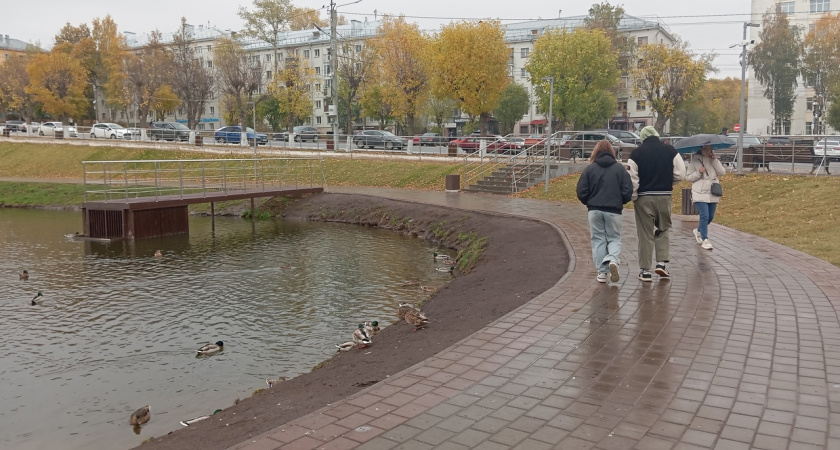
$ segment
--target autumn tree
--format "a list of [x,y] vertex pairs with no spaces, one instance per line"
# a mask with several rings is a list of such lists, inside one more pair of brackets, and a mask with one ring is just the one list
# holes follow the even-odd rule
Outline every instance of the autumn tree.
[[[288,22],[288,29],[293,31],[311,29],[315,26],[321,27],[323,29],[330,27],[329,18],[328,16],[323,18],[320,15],[319,11],[316,9],[305,7],[293,7]],[[337,17],[337,25],[343,25],[347,23],[345,16],[339,14]]]
[[840,130],[840,83],[836,83],[829,91],[829,104],[827,111],[826,121],[830,126],[836,130]]
[[309,66],[306,60],[293,55],[286,59],[284,67],[273,79],[269,86],[269,94],[278,100],[279,116],[285,120],[288,130],[292,130],[298,118],[309,116],[312,112],[312,103],[310,89],[315,80],[314,70]]
[[788,131],[784,126],[792,116],[796,94],[795,90],[798,84],[797,78],[800,73],[801,28],[795,25],[791,25],[787,14],[782,13],[780,4],[776,4],[775,9],[764,14],[759,43],[755,45],[749,55],[749,63],[753,68],[756,80],[764,87],[763,95],[770,101],[775,133],[784,133]]
[[604,2],[599,4],[593,4],[589,10],[588,15],[584,20],[584,26],[589,29],[594,29],[601,30],[610,39],[612,51],[619,55],[618,62],[623,70],[629,69],[633,54],[636,48],[635,40],[619,32],[619,25],[626,12],[622,6],[613,6],[608,2]]
[[0,110],[12,112],[23,119],[28,121],[33,115],[34,111],[35,101],[32,95],[25,88],[30,85],[30,78],[27,69],[27,65],[32,56],[28,55],[25,57],[19,57],[11,58],[0,64]]
[[32,95],[34,100],[41,103],[44,111],[54,117],[58,117],[64,120],[71,116],[77,116],[84,106],[84,90],[86,82],[86,72],[79,61],[66,53],[58,51],[36,55],[26,67],[30,80],[30,85],[26,87],[26,91]]
[[137,108],[139,119],[147,120],[150,111],[157,110],[155,106],[157,92],[166,85],[168,92],[172,93],[171,86],[167,86],[173,78],[174,59],[172,53],[163,43],[161,33],[157,30],[152,32],[148,43],[135,53],[130,55],[125,61],[124,74],[125,90],[129,97],[128,101],[134,104]]
[[[359,43],[360,49],[354,43],[343,43],[337,59],[339,84],[339,101],[341,108],[338,112],[340,117],[346,124],[345,133],[352,134],[352,124],[361,112],[358,99],[363,85],[366,81],[369,68],[374,64],[375,53],[372,47]],[[353,114],[353,108],[359,109],[359,114]]]
[[523,115],[527,113],[530,106],[530,100],[528,90],[523,86],[517,83],[510,83],[502,94],[499,105],[494,114],[495,118],[499,121],[500,129],[501,133],[506,135],[512,133],[515,123],[522,119]]
[[442,134],[444,125],[449,117],[451,117],[456,107],[455,101],[449,98],[442,98],[435,95],[429,95],[427,101],[425,111],[427,116],[431,118],[436,125],[437,128]]
[[687,136],[700,133],[719,133],[722,127],[738,123],[740,111],[740,80],[727,77],[723,79],[710,79],[704,82],[694,95],[688,98],[674,109],[670,125],[671,134]]
[[247,53],[239,41],[222,38],[216,41],[215,62],[217,77],[217,82],[221,92],[226,98],[224,103],[232,117],[236,118],[235,122],[245,127],[248,122],[248,113],[246,109],[247,103],[257,100],[253,96],[258,92],[262,82],[262,69],[258,56]]
[[382,93],[396,96],[390,102],[395,108],[394,115],[402,117],[408,135],[414,134],[414,119],[421,111],[428,89],[429,78],[425,57],[428,52],[428,39],[420,30],[418,25],[407,23],[402,15],[397,18],[385,16],[379,28],[377,37],[372,39],[370,44],[374,49],[379,82],[391,88],[382,91]]
[[295,13],[295,8],[289,0],[253,0],[252,9],[250,10],[243,7],[239,7],[238,14],[245,23],[244,31],[245,35],[265,42],[271,45],[273,50],[273,66],[275,74],[278,69],[278,49],[280,42],[283,38],[281,32],[287,29],[290,18]]
[[373,118],[378,121],[380,129],[384,129],[389,127],[391,123],[395,121],[395,107],[390,101],[395,97],[388,90],[388,86],[376,83],[371,83],[365,90],[361,99],[361,104],[364,116]]
[[509,50],[504,40],[504,30],[498,21],[473,21],[464,21],[447,25],[435,36],[430,47],[429,66],[433,90],[438,97],[451,98],[457,101],[461,109],[470,115],[479,117],[482,135],[487,135],[487,121],[492,111],[496,109],[502,93],[510,79],[507,71]]
[[193,129],[200,120],[207,101],[212,97],[215,84],[215,79],[211,70],[205,67],[204,61],[195,57],[195,49],[194,38],[185,17],[182,17],[180,29],[174,34],[171,50],[173,57],[172,75],[170,82],[173,92],[182,100],[189,128]]
[[617,60],[618,54],[611,50],[611,41],[601,30],[579,28],[570,32],[565,30],[549,30],[538,38],[534,45],[534,50],[525,66],[535,87],[540,107],[543,111],[549,111],[550,83],[544,78],[553,77],[554,81],[553,118],[551,123],[558,122],[558,126],[551,129],[557,130],[570,126],[583,129],[603,123],[614,113],[617,100],[610,90],[617,84],[620,76]]
[[630,71],[634,92],[637,97],[647,102],[656,114],[654,126],[660,134],[677,107],[695,94],[705,80],[706,72],[710,69],[709,58],[705,56],[696,57],[693,53],[688,50],[685,43],[678,42],[673,45],[659,44],[651,44],[640,46],[637,55],[639,59],[637,66]]
[[95,18],[92,23],[92,38],[94,45],[94,60],[93,71],[96,75],[93,87],[101,89],[105,93],[105,104],[121,109],[126,107],[127,101],[124,94],[125,74],[123,70],[126,61],[129,57],[128,47],[124,37],[118,30],[117,25],[109,15],[103,19]]
[[825,105],[829,99],[829,89],[840,82],[840,13],[834,15],[827,13],[817,20],[806,35],[803,43],[802,66],[802,71],[806,84],[814,87],[815,97],[813,112],[814,116],[814,134],[820,134],[824,131],[820,121],[825,121]]
[[155,112],[156,120],[163,120],[167,114],[173,111],[181,105],[182,103],[181,99],[176,95],[168,84],[163,84],[154,91],[150,103],[150,108]]

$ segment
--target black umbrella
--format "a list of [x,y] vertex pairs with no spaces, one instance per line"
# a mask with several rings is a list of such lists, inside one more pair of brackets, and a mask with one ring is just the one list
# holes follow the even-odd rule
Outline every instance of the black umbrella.
[[676,143],[675,147],[679,153],[694,153],[698,151],[704,146],[709,145],[713,149],[729,148],[736,144],[736,142],[724,135],[712,134],[698,134],[693,136],[683,139]]

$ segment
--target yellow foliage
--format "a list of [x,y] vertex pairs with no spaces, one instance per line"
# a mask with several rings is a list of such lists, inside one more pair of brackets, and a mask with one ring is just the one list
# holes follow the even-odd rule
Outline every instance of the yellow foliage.
[[63,52],[50,52],[36,55],[28,65],[27,70],[31,84],[26,87],[26,92],[32,94],[35,100],[42,103],[44,111],[53,116],[63,118],[80,114],[83,110],[84,102],[80,101],[84,96],[87,79],[87,73],[78,60]]
[[269,85],[269,94],[275,97],[278,101],[280,113],[286,116],[290,130],[295,121],[295,117],[306,117],[312,112],[312,102],[310,92],[310,86],[315,80],[314,70],[310,67],[305,59],[295,57],[287,60],[283,69],[278,72],[276,76]]

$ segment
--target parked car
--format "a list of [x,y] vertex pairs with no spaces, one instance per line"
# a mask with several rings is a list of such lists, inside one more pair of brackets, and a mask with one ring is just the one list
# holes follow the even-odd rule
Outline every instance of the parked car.
[[151,140],[181,141],[184,142],[189,141],[190,133],[190,129],[182,123],[174,122],[157,121],[149,124],[149,127],[147,131],[148,135]]
[[823,155],[832,162],[840,161],[840,137],[834,136],[819,141],[814,147],[814,155],[821,158]]
[[41,123],[37,122],[32,122],[29,124],[29,128],[33,134],[40,130]]
[[132,133],[128,130],[120,125],[115,123],[96,123],[91,129],[90,137],[93,138],[127,139],[132,139]]
[[[728,135],[729,138],[736,142],[736,145],[727,148],[719,149],[714,151],[720,161],[725,164],[734,162],[737,151],[737,135]],[[758,151],[755,150],[749,150],[755,147],[762,147],[762,142],[758,136],[750,135],[744,135],[743,138],[744,139],[743,144],[745,149],[744,153],[745,155],[754,154]]]
[[588,132],[576,133],[561,143],[560,146],[570,149],[570,154],[572,158],[588,158],[597,143],[602,140],[608,140],[616,151],[619,161],[625,155],[629,156],[630,152],[637,146],[622,141],[615,137],[605,132],[590,131]]
[[639,135],[633,132],[625,130],[611,129],[601,129],[593,131],[605,132],[617,138],[623,142],[631,144],[637,146],[641,143],[641,139]]
[[20,120],[7,120],[5,123],[5,129],[15,132],[27,132],[27,127],[25,122]]
[[442,136],[440,133],[428,132],[419,137],[419,142],[421,146],[444,146],[448,144],[449,138]]
[[38,133],[41,136],[55,136],[56,131],[60,131],[63,132],[65,137],[77,137],[77,131],[75,127],[67,125],[63,125],[63,122],[45,122],[40,125]]
[[537,134],[531,134],[525,138],[525,142],[526,146],[532,146],[536,144],[542,144],[547,139],[547,135]]
[[[303,126],[294,126],[292,132],[295,136],[294,138],[295,142],[304,142],[308,140],[314,142],[318,141],[319,135],[319,130],[313,126],[301,125]],[[289,140],[289,132],[285,131],[274,135],[275,139],[288,142]]]
[[[214,138],[217,143],[230,143],[241,144],[242,126],[226,126],[215,131]],[[251,127],[246,127],[246,138],[248,143],[253,144],[256,135],[257,145],[265,145],[268,141],[268,135],[261,133],[256,133]]]
[[407,145],[406,140],[387,131],[377,130],[365,130],[359,132],[353,136],[353,142],[357,147],[362,148],[366,147],[371,148],[378,147],[382,147],[386,149],[402,149]]
[[471,153],[477,152],[480,148],[482,139],[486,142],[486,151],[489,152],[505,153],[516,149],[516,144],[512,144],[503,137],[501,136],[487,136],[485,137],[477,136],[465,137],[453,140],[452,143],[460,147],[464,152]]

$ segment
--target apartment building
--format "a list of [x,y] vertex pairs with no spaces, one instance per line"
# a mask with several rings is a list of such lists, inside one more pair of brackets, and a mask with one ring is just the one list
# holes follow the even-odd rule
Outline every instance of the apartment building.
[[[815,92],[813,86],[806,85],[804,79],[800,77],[795,91],[795,100],[793,114],[790,121],[774,124],[770,101],[762,95],[765,87],[756,80],[754,72],[750,66],[749,71],[748,110],[746,128],[746,133],[761,135],[777,134],[781,135],[792,134],[797,135],[824,134],[835,135],[840,133],[824,123],[824,119],[815,121],[815,110],[814,106]],[[781,12],[788,14],[789,23],[802,27],[804,37],[818,19],[826,13],[836,13],[840,5],[840,0],[791,0],[787,1],[767,0],[752,0],[751,5],[752,23],[761,23],[763,14],[775,10],[777,3],[781,8]],[[761,28],[750,27],[750,38],[759,43]],[[815,130],[814,123],[822,123],[821,130]]]
[[[566,18],[547,19],[510,24],[506,26],[505,40],[509,44],[511,51],[509,70],[513,80],[528,89],[532,105],[526,114],[515,126],[513,133],[523,135],[544,133],[547,122],[547,112],[539,110],[533,84],[525,68],[529,56],[533,51],[535,41],[548,30],[555,29],[571,30],[584,26],[587,16],[573,16]],[[636,131],[647,125],[653,125],[655,118],[652,111],[645,101],[635,97],[628,74],[623,73],[615,94],[617,98],[616,113],[604,126],[609,128]],[[620,32],[640,45],[657,43],[669,45],[675,42],[674,36],[666,26],[658,22],[639,18],[625,14],[617,27]]]

